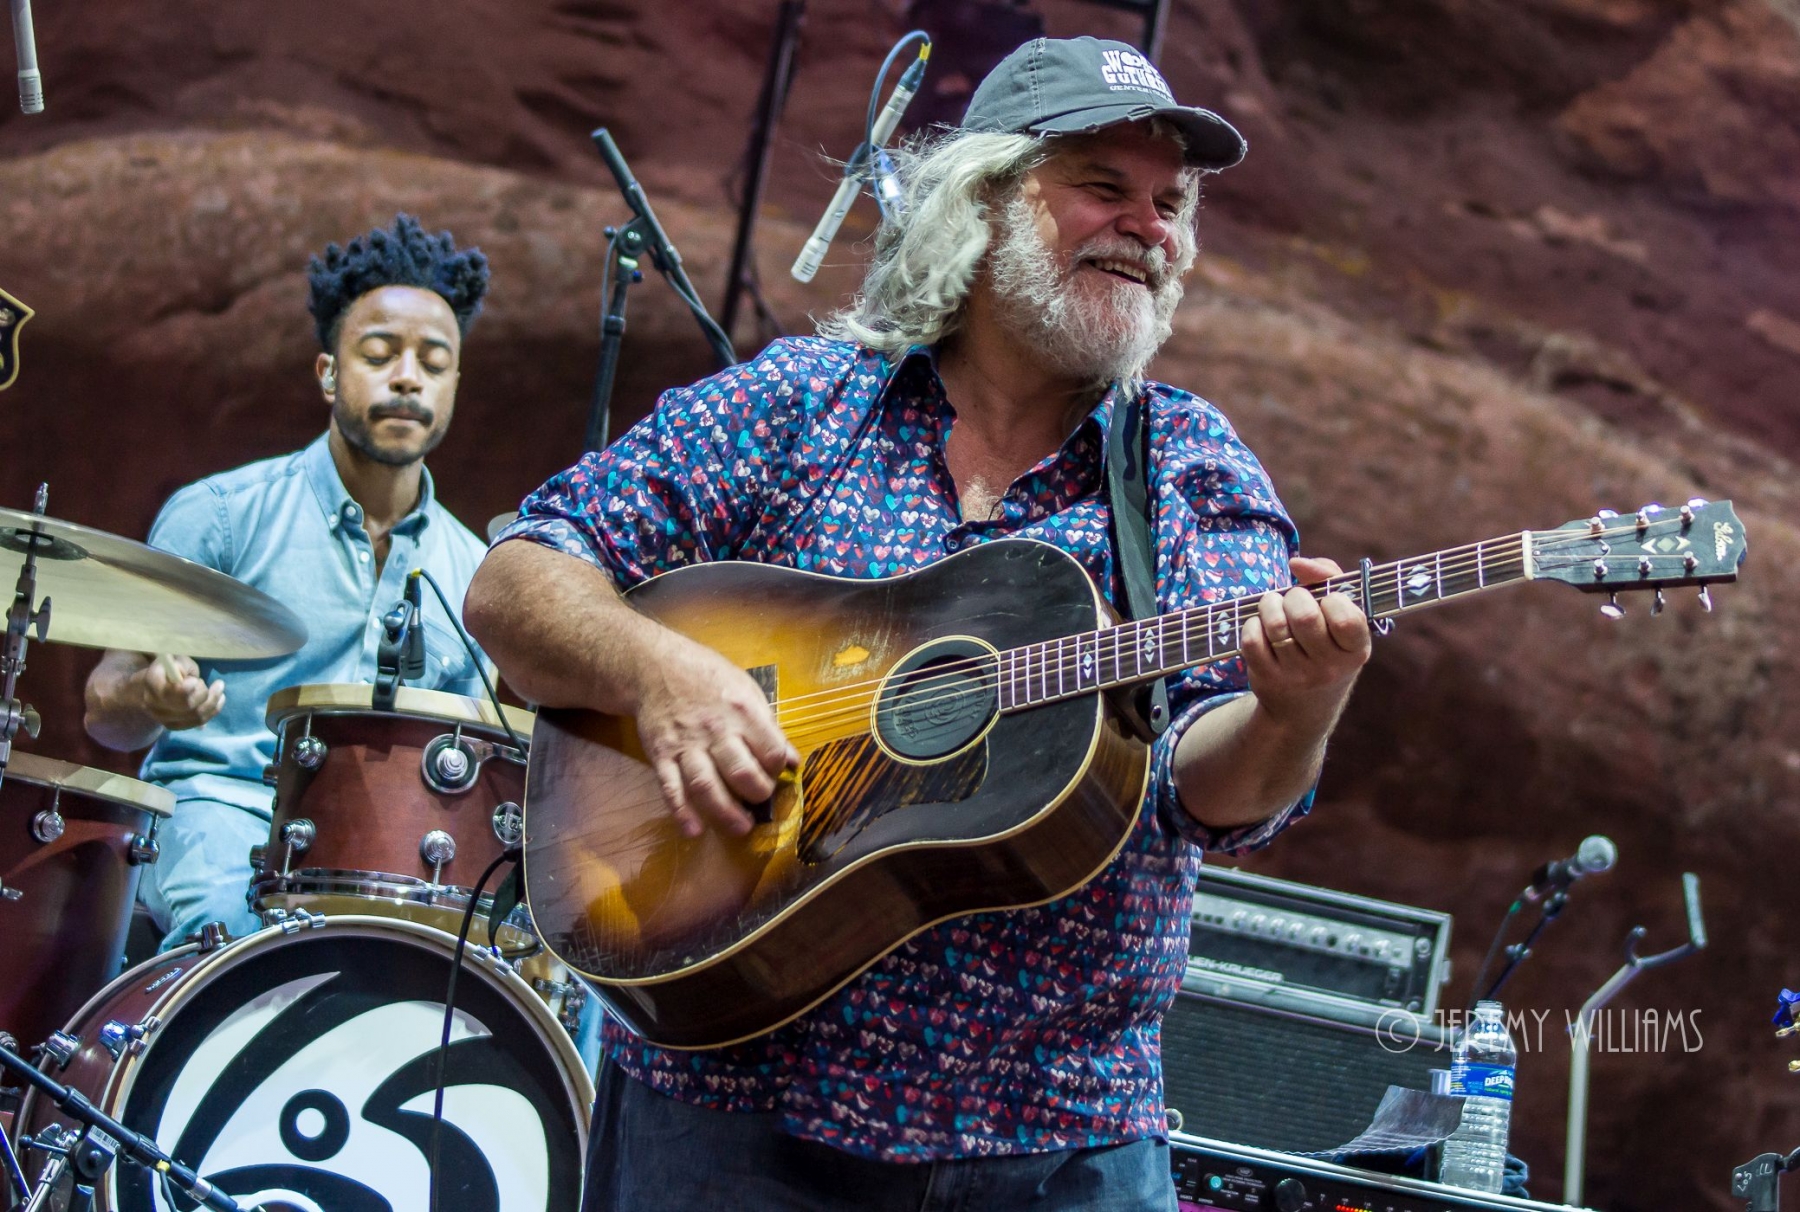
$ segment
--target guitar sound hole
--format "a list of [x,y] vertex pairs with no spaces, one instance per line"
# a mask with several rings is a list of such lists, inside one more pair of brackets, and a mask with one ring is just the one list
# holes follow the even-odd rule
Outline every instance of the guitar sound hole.
[[961,638],[936,641],[914,652],[892,670],[878,700],[876,724],[881,743],[893,754],[913,761],[930,761],[952,754],[982,735],[997,712],[997,658],[992,649],[976,641]]

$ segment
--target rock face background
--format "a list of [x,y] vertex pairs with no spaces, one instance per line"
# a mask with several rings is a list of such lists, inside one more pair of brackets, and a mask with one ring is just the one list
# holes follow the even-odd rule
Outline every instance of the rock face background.
[[[1647,953],[1680,943],[1679,873],[1700,874],[1713,946],[1701,956],[1642,976],[1616,1008],[1685,1015],[1704,1045],[1598,1056],[1594,1072],[1589,1203],[1618,1211],[1728,1207],[1732,1164],[1800,1144],[1797,1096],[1767,1025],[1775,991],[1800,979],[1786,897],[1800,843],[1795,459],[1800,430],[1800,4],[1783,0],[1175,0],[1162,63],[1178,94],[1217,106],[1248,134],[1251,159],[1209,185],[1200,269],[1158,374],[1218,400],[1267,462],[1315,553],[1384,559],[1654,501],[1731,496],[1748,523],[1753,557],[1709,617],[1684,592],[1664,617],[1603,621],[1586,596],[1535,586],[1405,622],[1378,650],[1331,755],[1319,808],[1249,868],[1456,914],[1454,1003],[1460,1003],[1499,917],[1531,869],[1597,831],[1619,839],[1619,867],[1583,885],[1509,990],[1509,1004],[1549,1016],[1522,1058],[1513,1145],[1535,1168],[1534,1195],[1558,1196],[1567,1059],[1562,1018],[1622,962],[1626,930],[1644,924]],[[577,454],[596,355],[603,225],[626,214],[585,136],[610,125],[716,310],[735,217],[729,192],[767,52],[773,1],[527,0],[422,4],[93,0],[36,14],[49,113],[0,116],[0,284],[33,306],[18,384],[0,399],[0,502],[21,507],[47,478],[53,515],[139,537],[170,490],[203,474],[302,445],[326,420],[312,387],[302,271],[308,252],[409,209],[490,253],[495,289],[467,350],[458,420],[433,463],[448,505],[476,529]],[[903,15],[872,0],[813,3],[757,238],[770,304],[792,332],[854,285],[861,250],[844,241],[814,287],[798,288],[784,272],[832,185],[818,155],[854,145],[869,82]],[[614,432],[666,388],[710,369],[692,322],[655,277],[634,292]],[[129,771],[80,733],[80,687],[93,653],[36,647],[25,689],[50,721],[36,751]],[[1135,18],[1072,0],[1041,4],[1051,32],[1135,36]]]

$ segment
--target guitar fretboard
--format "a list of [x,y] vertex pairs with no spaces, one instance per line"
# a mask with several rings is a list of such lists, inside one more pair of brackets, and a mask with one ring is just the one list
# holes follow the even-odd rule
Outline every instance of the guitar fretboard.
[[[1012,649],[998,654],[999,707],[1004,712],[1153,679],[1238,655],[1243,626],[1257,614],[1258,594]],[[1346,594],[1371,620],[1380,620],[1532,578],[1530,531],[1346,573],[1308,589],[1316,599],[1333,592]]]

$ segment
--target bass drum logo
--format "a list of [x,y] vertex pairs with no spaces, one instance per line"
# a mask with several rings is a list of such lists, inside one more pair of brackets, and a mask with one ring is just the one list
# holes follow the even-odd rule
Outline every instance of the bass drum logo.
[[[465,967],[447,1056],[443,1124],[434,1148],[432,1115],[449,952],[387,938],[320,935],[287,939],[227,969],[179,1005],[145,1054],[122,1118],[243,1204],[312,1212],[428,1212],[434,1165],[442,1207],[464,1212],[559,1212],[576,1206],[581,1168],[581,1115],[557,1053],[513,999],[522,995]],[[135,1170],[117,1178],[120,1212],[189,1212],[197,1205],[162,1181]]]

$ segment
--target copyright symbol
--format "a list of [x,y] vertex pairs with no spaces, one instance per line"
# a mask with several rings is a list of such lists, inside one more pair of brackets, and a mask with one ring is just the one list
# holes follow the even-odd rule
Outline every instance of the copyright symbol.
[[1390,1009],[1384,1011],[1378,1020],[1375,1030],[1379,1044],[1386,1051],[1392,1053],[1406,1053],[1419,1043],[1422,1037],[1422,1030],[1418,1018],[1404,1010]]

